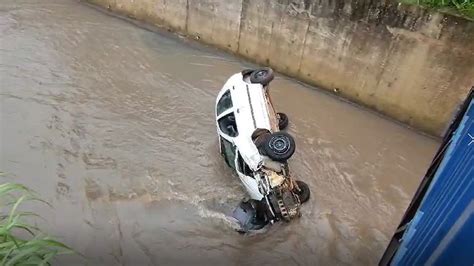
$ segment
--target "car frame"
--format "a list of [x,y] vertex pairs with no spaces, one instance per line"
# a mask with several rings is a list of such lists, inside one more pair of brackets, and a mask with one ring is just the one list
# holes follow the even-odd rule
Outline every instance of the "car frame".
[[282,219],[287,221],[300,216],[300,204],[309,199],[309,188],[304,182],[295,180],[291,177],[287,161],[295,150],[295,143],[290,134],[279,131],[288,125],[288,119],[285,114],[275,112],[268,90],[270,82],[273,78],[273,72],[269,67],[255,70],[245,70],[230,77],[219,92],[217,97],[215,109],[217,132],[219,136],[219,142],[220,152],[226,162],[237,174],[241,182],[251,198],[245,204],[250,205],[255,211],[255,215],[259,220],[259,225],[277,221]]

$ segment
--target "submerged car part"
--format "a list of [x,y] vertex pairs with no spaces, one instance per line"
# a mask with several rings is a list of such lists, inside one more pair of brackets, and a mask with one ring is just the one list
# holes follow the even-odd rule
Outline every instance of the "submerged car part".
[[239,233],[246,233],[252,231],[256,231],[261,229],[265,227],[269,222],[265,215],[265,211],[262,207],[263,203],[252,200],[242,200],[239,204],[233,211],[232,215],[238,222],[240,226]]
[[[271,185],[268,193],[261,201],[251,200],[246,200],[241,202],[234,211],[232,215],[239,223],[242,228],[238,231],[243,233],[262,229],[265,225],[279,221],[284,221],[288,222],[297,217],[301,216],[300,208],[301,204],[309,199],[309,188],[306,183],[300,181],[296,181],[296,184],[289,178],[277,175],[271,171],[267,171],[272,175],[267,177]],[[300,197],[302,191],[305,191],[305,199]]]

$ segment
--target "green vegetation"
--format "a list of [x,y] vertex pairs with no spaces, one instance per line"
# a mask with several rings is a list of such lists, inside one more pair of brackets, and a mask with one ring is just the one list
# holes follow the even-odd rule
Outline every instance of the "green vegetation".
[[442,11],[454,11],[454,13],[458,13],[469,18],[474,19],[474,0],[402,0],[402,2],[412,4],[416,4],[433,8],[439,9]]
[[37,201],[49,205],[48,203],[36,197],[32,191],[23,185],[8,183],[0,184],[0,206],[1,210],[0,217],[0,265],[50,265],[51,260],[57,255],[74,252],[69,247],[41,233],[40,229],[26,222],[30,217],[40,217],[36,214],[31,212],[23,212],[18,210],[20,205],[26,202],[33,201]]

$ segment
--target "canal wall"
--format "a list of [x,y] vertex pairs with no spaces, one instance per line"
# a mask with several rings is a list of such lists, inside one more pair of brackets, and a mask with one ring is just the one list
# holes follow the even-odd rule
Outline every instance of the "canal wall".
[[262,65],[268,65],[280,72],[328,90],[434,135],[440,136],[460,102],[464,99],[474,82],[474,22],[461,18],[387,0],[222,0],[88,0],[112,11],[191,36],[201,41],[242,56]]

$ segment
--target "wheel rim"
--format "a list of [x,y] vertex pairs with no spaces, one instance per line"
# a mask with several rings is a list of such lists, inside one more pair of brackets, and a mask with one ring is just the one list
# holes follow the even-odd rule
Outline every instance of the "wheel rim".
[[266,70],[260,70],[255,73],[255,77],[261,79],[265,77],[267,72]]
[[291,146],[289,139],[285,136],[278,136],[272,138],[269,143],[270,148],[276,153],[281,155],[286,153],[290,150]]

